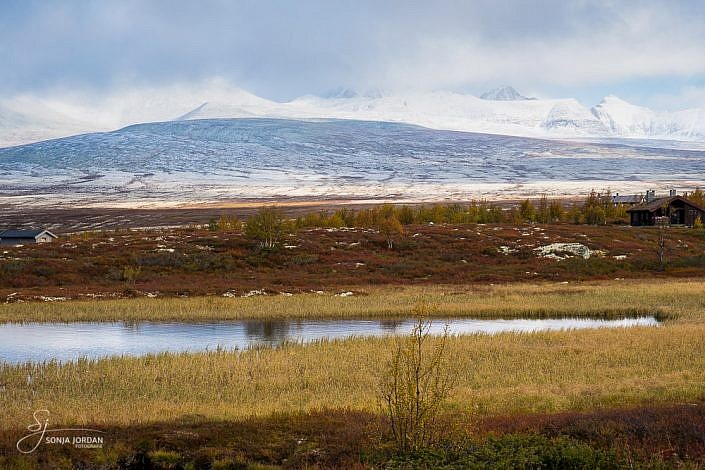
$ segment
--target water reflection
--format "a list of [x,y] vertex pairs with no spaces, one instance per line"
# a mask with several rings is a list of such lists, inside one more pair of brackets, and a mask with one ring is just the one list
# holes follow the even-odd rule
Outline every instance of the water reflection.
[[380,321],[379,322],[380,328],[385,331],[393,332],[395,331],[403,325],[404,321],[402,320],[382,320]]
[[[0,324],[0,361],[12,363],[48,361],[54,359],[61,361],[75,360],[82,357],[95,358],[120,355],[136,356],[164,352],[192,352],[218,349],[243,349],[261,344],[277,345],[286,341],[303,342],[354,337],[395,335],[408,333],[413,327],[414,319],[359,320],[295,320],[214,322],[210,323],[98,322]],[[433,320],[431,334],[440,334],[448,323],[450,334],[495,334],[505,332],[529,333],[540,331],[592,328],[613,328],[639,326],[657,326],[659,322],[653,317],[614,320],[582,319],[490,320],[462,319]]]
[[259,342],[272,343],[280,343],[287,339],[292,321],[277,320],[275,321],[244,321],[245,333],[248,339]]

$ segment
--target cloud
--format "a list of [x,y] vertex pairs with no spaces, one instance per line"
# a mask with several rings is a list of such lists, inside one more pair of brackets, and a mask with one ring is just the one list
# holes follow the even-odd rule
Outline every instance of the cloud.
[[656,108],[671,111],[686,109],[698,108],[705,109],[705,86],[685,86],[677,93],[657,93],[652,99],[651,105]]
[[110,88],[127,85],[164,84],[221,76],[251,91],[278,100],[341,86],[358,88],[379,87],[390,89],[466,89],[474,91],[504,82],[545,94],[559,88],[601,85],[643,78],[696,77],[705,75],[705,11],[698,2],[590,0],[564,1],[553,0],[381,1],[332,2],[325,0],[303,0],[292,2],[201,1],[171,0],[7,1],[0,6],[0,58],[4,70],[0,77],[0,94],[60,87]]

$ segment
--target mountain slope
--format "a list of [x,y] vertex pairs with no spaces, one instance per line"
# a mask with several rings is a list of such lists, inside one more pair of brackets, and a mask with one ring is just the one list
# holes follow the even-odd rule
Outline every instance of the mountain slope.
[[593,114],[609,129],[612,134],[619,136],[643,138],[701,140],[705,140],[705,111],[698,109],[693,109],[669,113],[657,113],[647,108],[633,105],[614,96],[606,96],[601,103],[592,108]]
[[21,97],[10,100],[0,100],[0,147],[6,147],[24,144],[28,142],[52,139],[97,130],[104,130],[108,128],[93,125],[87,122],[75,119],[70,116],[55,110],[40,101],[26,97]]
[[687,187],[692,176],[705,174],[705,152],[595,143],[567,142],[437,130],[403,124],[367,121],[250,119],[181,120],[177,121],[135,125],[116,131],[81,135],[0,150],[0,204],[11,202],[21,196],[24,204],[45,204],[57,201],[90,205],[161,205],[250,198],[363,198],[424,200],[441,198],[464,199],[555,193],[606,187],[627,191],[660,182]]
[[503,87],[484,94],[484,99],[465,94],[446,92],[391,94],[375,89],[362,93],[346,89],[335,90],[324,97],[304,96],[285,103],[274,102],[257,96],[218,79],[191,87],[178,85],[162,88],[140,88],[98,97],[67,95],[65,99],[32,99],[0,101],[0,147],[82,133],[114,129],[133,124],[159,121],[243,118],[318,119],[342,119],[407,123],[435,129],[543,138],[630,138],[698,141],[705,142],[705,111],[696,109],[670,113],[657,113],[649,109],[632,105],[612,96],[607,97],[595,107],[588,109],[573,99],[527,99],[510,87]]
[[503,86],[486,92],[481,95],[480,94],[480,98],[485,100],[502,101],[507,101],[528,100],[529,98],[520,94],[517,90],[510,86]]

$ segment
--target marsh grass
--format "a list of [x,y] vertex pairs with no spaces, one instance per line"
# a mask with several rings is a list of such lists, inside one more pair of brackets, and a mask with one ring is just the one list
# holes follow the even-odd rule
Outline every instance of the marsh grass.
[[573,317],[618,318],[628,316],[655,315],[662,320],[678,317],[682,320],[701,321],[705,318],[699,314],[705,307],[705,280],[673,280],[641,281],[625,280],[567,284],[559,283],[454,286],[402,286],[354,289],[355,295],[342,297],[331,294],[299,294],[292,296],[274,295],[232,298],[217,296],[206,296],[189,298],[141,298],[110,300],[85,300],[81,301],[13,303],[0,305],[0,322],[141,321],[205,321],[251,319],[334,318],[397,318],[407,316],[416,304],[423,302],[435,305],[434,317],[512,318]]
[[[46,408],[52,412],[52,424],[134,425],[190,417],[199,420],[218,420],[335,408],[378,411],[376,395],[380,366],[396,344],[393,338],[358,338],[341,341],[323,341],[307,345],[290,344],[274,349],[259,349],[238,353],[216,351],[194,354],[162,354],[136,358],[118,357],[99,360],[82,360],[62,365],[53,362],[42,364],[0,365],[0,407],[3,411],[3,429],[22,429],[30,422],[32,410]],[[447,347],[456,371],[456,386],[447,406],[450,410],[482,416],[496,414],[580,410],[644,403],[678,403],[705,398],[705,324],[675,322],[659,327],[520,334],[483,335],[450,337]]]
[[[433,315],[528,317],[555,316],[615,316],[659,313],[671,319],[659,327],[512,334],[459,336],[448,338],[447,349],[457,373],[456,386],[448,402],[448,411],[483,415],[578,410],[646,403],[684,403],[705,398],[705,281],[621,282],[605,283],[486,286],[482,287],[420,287],[389,289],[369,289],[351,297],[312,294],[287,297],[160,299],[3,305],[0,310],[3,321],[138,320],[188,320],[295,317],[316,318],[406,316],[421,299],[439,306]],[[259,348],[237,353],[221,350],[192,354],[161,354],[135,358],[121,357],[76,362],[12,365],[0,364],[0,426],[6,430],[26,428],[35,409],[50,409],[53,424],[131,425],[189,418],[197,420],[224,420],[335,408],[378,412],[376,394],[381,365],[396,345],[394,338],[355,338],[347,340],[320,341],[305,345],[288,343],[276,348]]]

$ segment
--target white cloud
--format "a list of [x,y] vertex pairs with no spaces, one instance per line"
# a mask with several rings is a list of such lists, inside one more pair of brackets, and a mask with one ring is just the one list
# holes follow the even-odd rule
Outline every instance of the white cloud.
[[700,87],[694,86],[690,86],[682,88],[679,93],[673,94],[658,94],[653,97],[650,105],[657,109],[661,109],[671,111],[696,108],[705,109],[705,86]]
[[439,1],[389,0],[266,2],[159,0],[99,0],[61,3],[29,2],[13,9],[0,3],[0,44],[12,46],[0,48],[0,94],[61,86],[91,88],[197,81],[218,75],[258,94],[279,100],[338,86],[430,89],[483,87],[505,83],[547,94],[553,89],[615,83],[644,78],[705,76],[705,11],[700,0],[681,1],[631,0],[451,0]]
[[505,82],[528,88],[539,86],[581,86],[623,81],[643,77],[691,76],[705,73],[705,23],[701,21],[688,21],[664,6],[647,6],[618,11],[607,20],[560,34],[522,38],[518,32],[512,41],[497,41],[489,34],[477,34],[471,31],[448,35],[438,32],[419,38],[407,48],[401,49],[397,55],[379,61],[374,65],[385,70],[386,87],[401,83],[408,87],[424,88],[461,86],[468,83]]

